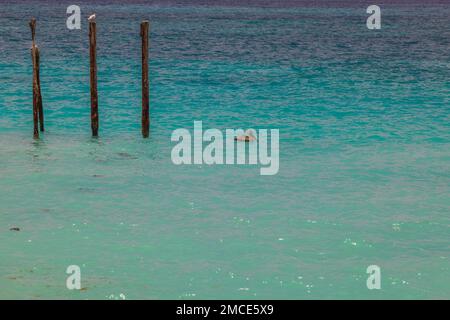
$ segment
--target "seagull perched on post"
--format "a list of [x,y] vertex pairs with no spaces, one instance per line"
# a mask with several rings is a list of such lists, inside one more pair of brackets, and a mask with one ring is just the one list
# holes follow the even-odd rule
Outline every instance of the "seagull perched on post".
[[89,22],[94,21],[95,23],[96,14],[95,13],[93,14],[90,16],[89,15],[88,21],[91,21]]

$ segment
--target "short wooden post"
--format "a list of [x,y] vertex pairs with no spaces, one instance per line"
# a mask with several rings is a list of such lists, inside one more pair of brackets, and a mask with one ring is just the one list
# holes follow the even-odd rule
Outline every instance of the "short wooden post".
[[149,21],[143,21],[141,24],[142,49],[142,134],[144,138],[147,138],[149,135],[150,119],[149,121],[149,73],[148,69],[149,61],[149,52]]
[[89,28],[90,50],[90,82],[91,104],[91,123],[92,135],[97,138],[98,134],[99,123],[98,106],[97,80],[96,48],[96,29],[95,14],[92,18],[92,15],[89,20]]

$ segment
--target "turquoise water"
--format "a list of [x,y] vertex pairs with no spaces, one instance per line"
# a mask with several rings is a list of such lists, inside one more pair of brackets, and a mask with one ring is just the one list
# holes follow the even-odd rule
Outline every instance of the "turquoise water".
[[[378,298],[446,299],[450,298],[449,263],[450,160],[449,89],[450,66],[448,21],[450,6],[436,2],[425,6],[412,2],[382,6],[382,30],[366,29],[366,4],[333,1],[262,6],[255,1],[240,5],[208,6],[202,3],[126,4],[81,2],[82,30],[65,29],[66,5],[45,1],[16,3],[3,1],[0,7],[0,299],[118,299],[121,293],[128,299],[249,299]],[[259,166],[207,165],[172,165],[170,134],[177,128],[193,129],[193,120],[202,120],[204,128],[280,129],[280,170],[276,176],[260,176]],[[38,142],[32,139],[30,32],[27,23],[31,16],[38,18],[37,41],[41,50],[41,81],[47,130]],[[151,138],[144,141],[140,135],[140,21],[147,18],[151,20]],[[92,12],[97,12],[100,127],[100,139],[90,138],[89,65],[86,17]],[[71,264],[81,267],[81,291],[67,290],[65,269]],[[366,269],[370,264],[381,267],[381,290],[368,290]]]

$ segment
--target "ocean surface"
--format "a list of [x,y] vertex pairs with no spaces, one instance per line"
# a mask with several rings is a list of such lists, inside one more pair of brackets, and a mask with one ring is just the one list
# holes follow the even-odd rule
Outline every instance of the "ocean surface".
[[[79,1],[82,18],[81,30],[66,29],[66,9],[73,1],[0,1],[0,299],[314,299],[450,299],[450,6],[444,1],[380,1],[382,30],[367,30],[367,1],[253,1],[129,2],[123,5],[118,1]],[[274,176],[260,176],[260,165],[174,165],[171,160],[171,131],[181,128],[192,130],[194,120],[203,121],[203,128],[280,129],[280,171]],[[46,131],[38,141],[32,137],[31,38],[28,22],[32,16],[37,17],[37,42],[41,51],[41,79]],[[151,137],[145,141],[140,135],[141,85],[141,55],[140,22],[148,18],[151,23],[150,55]],[[100,137],[92,140],[90,129],[89,60],[87,16],[97,13],[98,69]],[[66,289],[67,266],[80,266],[82,291]],[[366,268],[372,264],[381,268],[381,290],[368,290]]]

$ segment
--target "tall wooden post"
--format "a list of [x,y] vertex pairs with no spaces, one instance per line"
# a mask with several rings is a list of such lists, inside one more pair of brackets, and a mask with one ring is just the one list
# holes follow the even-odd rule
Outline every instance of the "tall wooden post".
[[[32,44],[31,53],[33,69],[33,108],[34,138],[39,138],[39,119],[41,116],[41,131],[43,131],[43,121],[42,101],[40,88],[39,73],[39,50],[35,43],[35,39],[36,19],[32,18],[29,24],[31,29],[32,37]],[[40,112],[42,115],[39,116]]]
[[38,47],[36,46],[35,50],[36,60],[36,73],[37,93],[37,106],[39,118],[40,130],[42,132],[44,132],[44,116],[42,99],[40,81],[40,52]]
[[90,81],[91,103],[91,123],[92,135],[97,138],[98,135],[99,122],[98,107],[97,79],[96,49],[96,29],[95,14],[89,18],[89,28],[90,50]]
[[149,73],[148,69],[149,61],[149,40],[149,21],[143,21],[141,24],[142,49],[142,134],[144,138],[147,138],[149,135],[150,119],[149,121]]
[[36,51],[34,47],[31,49],[31,53],[33,64],[33,125],[34,123],[33,134],[34,138],[38,139],[39,137],[39,121],[38,100],[38,93],[37,89],[36,72],[35,64],[36,60]]

